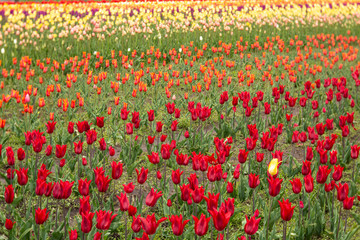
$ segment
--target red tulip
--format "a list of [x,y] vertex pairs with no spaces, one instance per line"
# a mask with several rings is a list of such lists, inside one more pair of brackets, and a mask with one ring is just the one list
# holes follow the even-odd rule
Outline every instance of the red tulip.
[[209,223],[212,217],[206,218],[206,216],[202,213],[199,219],[195,216],[194,215],[192,216],[194,220],[195,224],[194,226],[195,234],[199,236],[204,236],[207,232],[209,227]]
[[14,153],[12,149],[12,147],[7,147],[6,149],[7,161],[9,166],[13,166],[15,163]]
[[100,128],[102,128],[104,125],[104,117],[96,117],[96,125]]
[[127,211],[128,211],[129,205],[130,205],[126,192],[125,194],[121,193],[119,198],[119,196],[115,196],[118,198],[120,205],[120,210],[124,212]]
[[13,225],[17,222],[14,221],[13,223],[10,219],[6,219],[5,223],[5,227],[7,230],[11,230],[13,227]]
[[295,206],[292,207],[291,204],[288,199],[286,200],[283,199],[283,201],[278,201],[280,206],[281,214],[281,218],[285,221],[290,221],[293,215],[294,210]]
[[170,158],[171,156],[172,148],[170,144],[162,144],[161,147],[161,155],[164,160],[166,160]]
[[56,150],[55,154],[57,158],[63,158],[65,156],[66,152],[67,145],[56,145]]
[[105,151],[107,148],[106,143],[104,138],[101,138],[99,141],[100,150],[103,151]]
[[115,154],[115,149],[111,146],[109,146],[109,154],[110,156],[114,156]]
[[151,155],[148,155],[149,162],[153,164],[158,164],[160,162],[159,155],[157,152],[152,152]]
[[111,223],[117,215],[117,214],[112,215],[112,211],[108,211],[108,212],[100,210],[96,212],[97,217],[97,221],[96,228],[100,230],[108,230],[111,224]]
[[216,194],[216,195],[209,192],[208,195],[208,197],[205,196],[203,197],[207,203],[207,209],[209,213],[212,210],[216,210],[218,206],[218,202],[220,194],[221,193]]
[[17,174],[18,178],[17,180],[19,185],[24,186],[22,185],[26,185],[28,181],[28,177],[27,173],[28,171],[28,167],[27,169],[23,168],[18,169],[20,170],[15,170]]
[[258,175],[251,173],[249,175],[249,187],[253,189],[254,189],[260,184],[259,175]]
[[76,229],[74,230],[69,231],[69,240],[77,240],[78,236],[77,230]]
[[244,150],[245,149],[240,149],[239,152],[238,157],[238,161],[242,164],[246,162],[247,158],[249,152]]
[[129,216],[134,216],[137,212],[137,208],[131,205],[129,205],[128,212]]
[[349,189],[349,187],[347,183],[346,182],[343,186],[340,182],[339,184],[336,184],[335,186],[337,190],[337,199],[342,202],[343,201],[348,197]]
[[114,179],[114,180],[118,179],[122,176],[123,170],[123,163],[119,162],[118,163],[114,161],[111,163],[112,173],[112,179]]
[[155,234],[156,231],[160,223],[161,223],[167,219],[167,218],[164,217],[156,221],[155,214],[154,212],[152,215],[147,215],[146,219],[142,217],[140,217],[140,222],[141,220],[142,226],[143,228],[146,233],[146,234],[151,235]]
[[88,196],[89,194],[89,189],[91,181],[91,180],[88,181],[86,177],[85,180],[81,179],[78,180],[79,186],[78,184],[78,189],[79,193],[83,196]]
[[84,213],[90,212],[91,208],[90,203],[90,196],[83,196],[85,197],[78,199],[80,200],[80,204],[79,213],[81,216],[83,212]]
[[181,194],[181,199],[184,201],[188,201],[189,197],[190,199],[191,188],[190,190],[190,185],[182,184],[184,185],[180,186]]
[[82,213],[81,216],[82,216],[81,229],[83,233],[89,233],[91,231],[92,227],[93,223],[92,225],[92,220],[95,214],[96,213],[87,212],[86,213]]
[[176,169],[178,170],[173,171],[175,170],[172,171],[172,180],[175,185],[179,184],[181,180],[181,176],[183,173],[183,171],[180,172],[180,169]]
[[302,184],[299,178],[295,178],[292,180],[290,180],[291,185],[292,183],[292,188],[294,193],[297,194],[301,192]]
[[354,196],[352,197],[348,197],[348,196],[344,199],[343,204],[343,208],[346,210],[350,210],[353,206],[353,202],[355,197]]
[[17,157],[19,161],[20,161],[24,160],[26,156],[25,155],[25,151],[21,148],[20,147],[17,151]]
[[77,154],[81,154],[83,149],[83,142],[81,142],[81,139],[78,143],[74,142],[74,152]]
[[139,184],[143,184],[145,183],[147,179],[148,169],[144,169],[144,167],[142,167],[140,171],[137,169],[136,168],[137,176],[137,180]]
[[11,204],[13,202],[14,198],[14,190],[12,185],[8,185],[5,189],[4,197],[6,202],[6,203]]
[[180,216],[174,215],[173,215],[169,217],[169,221],[171,222],[171,226],[174,234],[175,236],[179,236],[183,234],[183,232],[185,225],[191,220],[185,220],[183,221],[181,213]]
[[130,183],[126,185],[124,184],[123,183],[124,191],[127,193],[132,193],[135,187],[133,183],[131,181]]
[[151,190],[149,194],[147,196],[145,200],[146,205],[152,207],[154,207],[158,199],[163,195],[161,191],[157,192],[158,191],[153,189],[155,188],[151,188]]
[[312,192],[314,187],[313,178],[310,173],[308,176],[307,174],[304,178],[304,184],[305,190],[307,193],[311,193]]
[[194,190],[190,192],[191,197],[194,202],[195,203],[199,203],[203,200],[204,194],[205,189],[201,186],[202,187],[195,186]]
[[302,169],[302,173],[304,176],[310,174],[311,174],[311,162],[309,161],[303,161]]
[[38,208],[37,210],[36,208],[35,215],[35,220],[36,224],[41,225],[47,220],[49,216],[49,212],[47,212],[47,208],[43,209]]
[[254,235],[258,230],[259,225],[261,218],[255,219],[259,216],[259,212],[260,211],[256,210],[254,216],[253,216],[249,219],[247,215],[246,216],[246,223],[244,229],[245,233],[248,235]]
[[141,227],[142,224],[140,219],[140,215],[137,217],[133,216],[133,221],[131,227],[134,232],[134,233],[138,233],[141,229],[142,225]]
[[98,181],[96,183],[97,187],[99,192],[106,192],[108,189],[111,179],[111,178],[108,177],[110,176],[99,175],[98,177]]
[[221,208],[220,208],[219,212],[217,209],[209,210],[208,210],[212,217],[215,229],[218,231],[221,231],[225,229],[230,219],[232,213],[228,212],[226,214],[225,209]]
[[344,167],[341,167],[339,164],[338,166],[334,166],[334,171],[332,175],[332,177],[335,181],[339,181],[342,177],[342,174]]
[[319,166],[319,169],[317,173],[316,180],[319,184],[322,184],[326,182],[327,178],[331,171],[331,167],[329,170],[328,166],[324,165],[326,166]]
[[52,121],[54,122],[48,121],[47,125],[46,123],[47,131],[45,131],[49,134],[52,134],[55,129],[55,126],[57,122]]
[[273,178],[273,176],[270,176],[270,178],[267,178],[269,185],[269,192],[270,196],[274,197],[278,195],[281,189],[281,184],[283,180],[284,179]]
[[151,110],[147,112],[148,114],[148,119],[150,122],[154,121],[154,110]]

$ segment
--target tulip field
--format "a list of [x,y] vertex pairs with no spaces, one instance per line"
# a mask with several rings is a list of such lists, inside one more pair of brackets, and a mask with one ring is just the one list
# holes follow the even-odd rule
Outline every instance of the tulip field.
[[240,240],[307,239],[328,239],[343,240],[360,239],[360,166],[359,162],[360,140],[360,55],[360,1],[305,0],[173,1],[116,1],[0,2],[0,187],[0,239],[40,240],[87,239],[193,240],[208,239]]

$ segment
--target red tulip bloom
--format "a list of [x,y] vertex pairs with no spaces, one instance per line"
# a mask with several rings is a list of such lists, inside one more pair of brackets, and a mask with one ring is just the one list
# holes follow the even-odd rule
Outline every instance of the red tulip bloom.
[[284,179],[274,178],[272,177],[274,176],[270,176],[270,178],[267,178],[269,185],[269,192],[270,196],[274,197],[278,195],[281,189],[281,184],[283,180]]
[[96,117],[96,125],[100,128],[102,128],[104,125],[104,117]]
[[55,154],[57,158],[63,158],[65,156],[66,152],[67,145],[56,145],[56,150]]
[[259,225],[261,218],[255,219],[259,216],[259,212],[260,211],[256,210],[254,216],[253,216],[249,219],[247,215],[246,216],[246,223],[244,229],[245,233],[248,235],[254,235],[258,230]]
[[172,148],[170,144],[162,144],[161,147],[161,155],[164,160],[170,159],[172,150]]
[[161,123],[163,122],[156,122],[156,130],[157,132],[161,132],[162,130],[162,128],[164,124]]
[[86,133],[86,141],[88,145],[92,145],[97,139],[97,132],[94,130],[88,130]]
[[119,196],[115,196],[118,198],[120,205],[120,210],[124,212],[127,211],[128,211],[128,209],[130,204],[128,198],[127,199],[127,194],[121,193],[119,198]]
[[313,178],[310,173],[308,176],[307,174],[304,178],[304,184],[305,190],[307,193],[311,193],[312,192],[314,187]]
[[154,212],[152,215],[147,215],[146,219],[142,217],[140,217],[140,220],[142,224],[142,226],[144,230],[148,235],[154,235],[157,229],[160,224],[161,223],[167,219],[167,218],[164,217],[156,221],[155,214]]
[[78,238],[78,234],[76,229],[74,230],[69,231],[69,240],[77,240]]
[[92,225],[92,220],[95,214],[96,213],[87,212],[86,213],[82,213],[81,216],[82,216],[81,229],[83,233],[89,233],[91,231],[92,227],[93,223]]
[[6,203],[11,204],[13,202],[14,198],[14,190],[12,185],[10,185],[6,187],[5,190],[4,196]]
[[148,136],[148,142],[149,144],[153,144],[155,139],[155,136],[151,137],[153,136]]
[[148,121],[152,122],[153,120],[154,122],[154,110],[149,110],[151,111],[147,111],[148,115]]
[[117,214],[112,215],[112,211],[108,211],[108,212],[100,210],[96,212],[97,217],[97,221],[96,228],[100,230],[108,230],[111,224],[111,223],[117,215]]
[[195,189],[190,193],[191,197],[194,202],[195,203],[199,203],[203,200],[204,196],[204,193],[205,189],[201,186],[202,187],[195,186]]
[[99,146],[101,151],[105,151],[107,148],[106,143],[104,138],[101,138],[99,141]]
[[133,133],[133,123],[127,123],[126,126],[126,132],[128,135],[132,135]]
[[135,237],[136,240],[150,240],[150,238],[149,238],[147,233],[145,232],[143,232],[143,234],[141,238],[139,238]]
[[121,119],[123,120],[127,120],[128,116],[128,115],[130,111],[126,111],[128,110],[126,108],[122,108],[121,111],[120,116],[121,114]]
[[295,206],[292,207],[290,201],[289,203],[289,199],[285,200],[283,198],[283,201],[278,201],[280,206],[281,212],[281,218],[285,221],[290,221],[293,215]]
[[45,131],[49,134],[52,134],[55,129],[55,126],[57,122],[51,121],[53,122],[49,121],[48,121],[47,125],[46,123],[47,131]]
[[142,224],[140,219],[140,215],[138,215],[138,217],[133,216],[133,221],[131,227],[134,232],[134,233],[138,233],[141,229],[142,225],[141,227]]
[[220,194],[221,193],[217,193],[216,195],[209,192],[208,195],[208,197],[205,196],[203,197],[207,203],[207,209],[209,213],[212,210],[216,210],[218,206],[218,202]]
[[112,179],[108,177],[110,176],[105,176],[102,174],[103,175],[99,175],[97,180],[96,183],[97,187],[99,192],[106,192],[109,186],[111,180]]
[[115,149],[111,146],[109,146],[109,154],[110,156],[114,156],[115,154]]
[[212,217],[206,218],[206,216],[202,213],[199,219],[195,216],[194,215],[192,216],[194,220],[195,224],[194,226],[195,234],[199,236],[204,236],[207,232],[209,227],[209,223]]
[[37,210],[36,208],[35,215],[35,220],[36,224],[41,225],[47,220],[49,216],[49,212],[47,212],[47,208],[43,209],[38,208]]
[[262,162],[264,158],[264,153],[261,153],[257,152],[256,155],[256,161],[258,162]]
[[154,207],[158,199],[163,195],[161,191],[157,192],[158,191],[153,189],[155,188],[151,188],[151,190],[149,194],[147,196],[145,200],[146,205],[152,207]]
[[20,170],[15,170],[17,174],[18,178],[17,177],[18,184],[22,186],[27,184],[28,180],[28,174],[27,176],[28,168],[27,169],[23,168],[18,169]]
[[68,133],[70,134],[74,133],[74,123],[73,122],[69,122],[68,125]]
[[21,148],[20,147],[17,151],[17,157],[19,161],[20,161],[24,160],[26,156],[25,155],[25,151]]
[[259,175],[258,175],[251,173],[249,175],[249,187],[253,189],[254,189],[260,184]]
[[213,221],[215,229],[220,232],[221,231],[223,231],[226,227],[229,221],[231,216],[231,212],[225,212],[225,210],[224,208],[220,208],[219,212],[217,209],[209,210],[210,215],[211,214]]
[[234,179],[238,179],[240,175],[240,168],[241,166],[242,165],[238,164],[235,169],[233,175]]
[[244,150],[245,149],[240,149],[239,152],[238,157],[238,161],[242,164],[246,162],[247,158],[249,152]]
[[322,184],[326,182],[327,178],[331,171],[331,167],[329,170],[328,166],[324,165],[326,166],[319,166],[319,169],[317,173],[316,180],[319,184]]
[[310,174],[311,174],[311,162],[309,161],[303,161],[302,169],[302,173],[304,176]]
[[91,208],[90,203],[90,196],[84,196],[83,198],[79,198],[80,204],[79,213],[81,216],[83,212],[84,213],[90,212]]
[[83,142],[81,142],[81,139],[78,143],[74,142],[74,152],[77,154],[81,154],[83,150]]
[[185,225],[191,220],[184,220],[184,222],[181,214],[179,215],[181,216],[173,215],[169,217],[169,221],[171,222],[171,226],[174,234],[175,236],[179,236],[183,234],[183,232]]
[[180,186],[181,194],[181,199],[184,201],[188,201],[189,197],[190,199],[191,189],[189,184],[185,185],[187,184],[182,184],[184,185]]
[[137,208],[131,205],[129,205],[128,212],[129,216],[134,216],[137,212]]
[[337,199],[342,202],[343,201],[345,200],[348,195],[349,191],[349,187],[347,183],[346,182],[343,186],[340,182],[339,184],[336,184],[335,186],[337,190]]
[[46,189],[46,185],[47,185],[45,181],[41,179],[37,179],[36,182],[35,194],[39,196],[41,196],[45,193]]
[[179,184],[181,180],[181,176],[183,173],[183,171],[180,172],[180,169],[176,169],[178,170],[173,170],[172,173],[172,180],[175,185]]
[[295,178],[292,180],[290,180],[291,185],[292,183],[292,188],[294,193],[297,194],[301,192],[302,184],[299,178]]
[[50,156],[52,153],[52,146],[50,145],[49,144],[45,150],[45,154],[46,156]]
[[360,146],[354,145],[352,146],[351,147],[351,158],[353,159],[357,159],[359,155]]
[[333,180],[328,184],[325,183],[325,187],[324,187],[326,192],[329,192],[333,190],[335,186],[335,181]]
[[13,225],[17,222],[14,221],[13,223],[10,219],[6,219],[5,223],[5,227],[7,230],[11,230],[13,227]]
[[137,176],[137,180],[139,184],[143,184],[145,183],[147,179],[148,169],[144,169],[144,167],[142,167],[140,171],[137,169],[136,168]]
[[330,152],[330,164],[332,165],[336,164],[337,160],[337,152],[338,151],[334,150]]
[[89,194],[89,189],[91,181],[91,180],[88,181],[86,177],[83,181],[83,179],[79,179],[78,182],[79,186],[78,184],[78,189],[79,193],[83,196],[88,196]]
[[354,196],[352,197],[348,197],[348,196],[344,199],[343,204],[343,208],[346,210],[350,210],[353,206],[353,202],[355,197]]
[[335,181],[339,181],[342,177],[342,175],[344,167],[341,167],[339,164],[338,166],[334,166],[334,171],[332,175],[332,177]]
[[9,166],[13,166],[15,164],[15,160],[14,153],[12,147],[7,147],[6,150],[7,161]]
[[114,180],[118,179],[122,176],[123,170],[123,163],[119,162],[118,163],[114,161],[111,163],[112,173],[112,179],[114,179]]
[[174,113],[175,109],[175,103],[168,103],[165,105],[167,109],[168,114],[169,113],[170,114]]
[[130,182],[130,183],[126,185],[124,184],[123,183],[124,191],[127,193],[132,193],[135,187],[136,186],[132,183],[134,182]]
[[151,155],[148,155],[149,162],[153,164],[158,164],[160,160],[159,158],[159,154],[156,152],[152,152]]

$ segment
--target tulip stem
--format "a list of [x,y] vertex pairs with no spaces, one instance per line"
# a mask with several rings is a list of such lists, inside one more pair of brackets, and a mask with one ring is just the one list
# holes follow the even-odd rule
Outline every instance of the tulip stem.
[[347,225],[348,215],[348,211],[344,211],[346,212],[345,218],[345,222],[344,231],[346,234]]
[[310,195],[308,198],[308,219],[310,219]]
[[253,205],[252,209],[253,211],[253,215],[255,211],[255,197],[256,187],[253,191],[252,201]]
[[286,233],[287,223],[288,222],[284,221],[283,226],[283,240],[286,240]]
[[333,219],[334,211],[334,203],[335,189],[333,189],[332,192],[333,192],[332,196],[332,200],[331,215],[331,219]]
[[80,179],[80,159],[81,157],[79,153],[78,160],[78,179]]
[[125,240],[127,240],[127,233],[128,235],[127,230],[127,216],[126,212],[124,213],[125,217]]
[[268,237],[269,225],[271,213],[271,209],[273,204],[273,197],[271,197],[270,204],[269,212],[268,217],[267,225],[266,230],[266,240],[270,239]]
[[341,220],[341,212],[342,208],[340,205],[339,209],[340,207],[339,212],[339,216],[337,230],[336,235],[336,239],[338,239],[339,231],[340,224]]
[[40,240],[40,225],[38,225],[38,228],[37,231],[38,229],[37,234],[37,239]]
[[354,161],[353,169],[352,174],[352,180],[355,181],[356,176],[355,175],[356,161]]
[[66,229],[66,221],[65,206],[65,200],[63,206],[63,210],[64,224],[64,237],[65,235],[64,239],[66,239],[67,232]]
[[58,212],[59,206],[57,203],[56,216],[55,229],[56,230],[58,226]]

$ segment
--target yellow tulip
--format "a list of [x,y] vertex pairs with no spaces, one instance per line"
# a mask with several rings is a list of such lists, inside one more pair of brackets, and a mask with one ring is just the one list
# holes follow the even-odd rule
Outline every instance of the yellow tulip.
[[268,172],[273,176],[277,174],[278,172],[278,165],[282,162],[280,161],[276,158],[274,158],[274,160],[273,158],[269,164],[268,168]]

